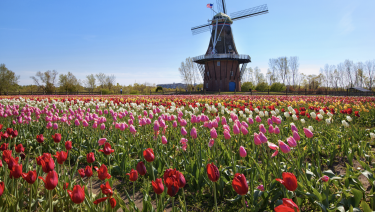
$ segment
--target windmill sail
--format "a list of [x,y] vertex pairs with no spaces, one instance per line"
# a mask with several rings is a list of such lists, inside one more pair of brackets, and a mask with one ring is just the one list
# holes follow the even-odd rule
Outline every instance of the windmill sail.
[[225,14],[227,13],[226,5],[225,0],[216,0],[217,2],[217,9],[219,13],[221,12]]
[[231,18],[233,21],[242,19],[255,16],[264,14],[268,13],[268,8],[266,4],[265,4],[263,5],[262,5],[255,7],[244,10],[239,11],[234,13],[231,13]]
[[202,25],[194,27],[191,28],[192,34],[194,35],[209,31],[210,31],[210,25],[212,24],[206,24]]

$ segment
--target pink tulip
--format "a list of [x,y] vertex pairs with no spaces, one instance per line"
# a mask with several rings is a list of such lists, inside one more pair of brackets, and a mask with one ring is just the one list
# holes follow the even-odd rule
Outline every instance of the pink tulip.
[[210,140],[208,144],[209,147],[211,148],[214,144],[215,140],[214,139],[210,139]]
[[267,132],[263,124],[260,124],[259,127],[259,131],[263,133],[263,134],[267,134],[265,133]]
[[137,131],[133,125],[130,125],[129,130],[131,134],[135,135]]
[[53,129],[56,130],[58,129],[58,124],[56,123],[53,124]]
[[196,139],[197,137],[197,131],[195,127],[194,126],[191,130],[190,135],[193,139]]
[[88,127],[89,125],[87,121],[85,120],[83,120],[82,124],[84,127]]
[[268,117],[267,121],[268,125],[272,125],[273,123],[270,117],[269,119]]
[[167,138],[164,136],[162,136],[162,144],[167,144]]
[[280,132],[280,128],[279,130],[278,126],[275,126],[274,131],[275,134],[279,134]]
[[50,122],[48,122],[46,128],[48,129],[52,127],[52,123]]
[[264,186],[262,185],[260,185],[256,188],[259,190],[264,191]]
[[256,133],[254,133],[254,141],[255,145],[261,145],[262,143],[260,139],[258,134]]
[[101,145],[104,145],[107,140],[106,138],[102,138],[98,140],[98,143],[101,147]]
[[81,125],[80,124],[79,120],[77,119],[75,119],[74,124],[77,126]]
[[273,124],[269,125],[268,131],[270,134],[274,133],[274,129],[272,125]]
[[181,127],[181,133],[183,136],[187,135],[187,132],[185,128],[183,127]]
[[277,156],[278,155],[278,151],[275,151],[271,156],[271,158]]
[[259,134],[260,141],[263,143],[266,143],[268,140],[266,136],[261,132]]
[[327,176],[325,174],[322,178],[321,176],[321,180],[324,182],[330,181],[328,180],[331,179]]
[[256,116],[255,121],[259,123],[262,121],[260,117],[258,116]]
[[227,123],[226,119],[223,115],[222,117],[221,124],[224,125],[228,124]]
[[239,127],[235,124],[233,127],[233,133],[236,135],[240,133]]
[[177,128],[177,121],[174,121],[172,126],[173,128]]
[[217,137],[217,133],[215,128],[213,128],[210,130],[210,134],[211,138],[216,139]]
[[153,129],[155,132],[159,131],[159,122],[156,120],[155,119]]
[[103,122],[100,127],[101,130],[104,130],[105,128],[105,124]]
[[246,127],[242,125],[241,127],[241,131],[243,135],[247,135],[248,133],[248,131]]
[[93,126],[92,126],[95,130],[97,127],[97,122],[94,122]]
[[278,143],[280,148],[283,153],[289,153],[290,151],[290,147],[282,141],[278,140]]
[[297,141],[301,140],[300,139],[300,137],[298,133],[298,132],[293,131],[293,138]]
[[241,157],[246,157],[247,155],[247,153],[244,147],[242,146],[241,145],[239,150],[240,154]]
[[295,131],[298,132],[298,130],[296,126],[295,125],[291,125],[291,129],[293,133]]
[[279,150],[279,147],[273,143],[269,142],[267,142],[269,148],[273,150]]
[[252,125],[254,122],[255,121],[251,118],[248,118],[248,123]]
[[291,137],[287,138],[287,141],[290,147],[294,147],[298,145],[297,144],[296,140],[292,137],[290,136]]
[[313,133],[308,129],[307,128],[303,128],[305,134],[307,138],[312,138],[313,137]]
[[224,138],[227,140],[229,140],[231,137],[230,133],[226,128],[224,131]]

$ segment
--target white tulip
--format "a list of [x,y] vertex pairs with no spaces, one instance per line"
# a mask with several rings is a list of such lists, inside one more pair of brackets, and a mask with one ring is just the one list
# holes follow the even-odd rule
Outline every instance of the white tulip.
[[312,126],[309,126],[308,128],[312,133],[314,130]]
[[291,112],[295,110],[290,106],[289,105],[288,110]]
[[317,118],[316,117],[316,116],[315,112],[311,112],[310,114],[313,119]]
[[294,114],[293,113],[292,117],[294,121],[298,120],[297,116]]
[[333,114],[329,112],[326,114],[330,117],[333,117]]
[[370,137],[371,139],[375,139],[375,134],[374,133],[370,133]]
[[331,122],[330,119],[326,119],[326,122],[328,125],[332,123]]
[[302,124],[305,124],[305,120],[303,119],[300,120]]
[[269,115],[268,111],[265,111],[264,113],[267,118]]
[[322,114],[318,114],[317,116],[321,121],[323,119],[323,115]]
[[258,108],[256,108],[253,110],[257,113],[259,113],[260,112]]
[[276,114],[279,114],[280,111],[277,109],[275,109]]
[[291,116],[290,115],[288,112],[284,112],[284,116],[287,118]]
[[276,116],[276,112],[275,111],[271,111],[271,115]]
[[262,111],[259,112],[259,117],[264,117],[264,112]]
[[347,121],[351,122],[352,120],[353,119],[349,116],[346,117]]

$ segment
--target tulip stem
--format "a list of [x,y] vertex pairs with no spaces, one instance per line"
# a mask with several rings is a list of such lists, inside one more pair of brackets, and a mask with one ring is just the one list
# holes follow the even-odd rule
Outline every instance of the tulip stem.
[[245,195],[242,195],[243,202],[244,210],[246,212],[246,206],[245,199]]
[[32,204],[31,206],[32,200],[32,188],[33,184],[30,184],[30,188],[29,199],[29,212],[31,212],[31,210]]
[[92,177],[89,178],[90,182],[90,202],[92,199]]
[[214,195],[215,207],[215,211],[218,212],[217,204],[216,189],[216,184],[217,183],[213,182],[213,189]]
[[[183,193],[184,205],[184,212],[188,211],[187,210],[186,204],[185,195],[184,188],[182,188]],[[216,201],[216,198],[215,199]]]
[[174,203],[174,197],[172,197],[172,212],[176,211],[175,210]]
[[133,200],[135,203],[135,187],[136,181],[134,181],[133,184]]

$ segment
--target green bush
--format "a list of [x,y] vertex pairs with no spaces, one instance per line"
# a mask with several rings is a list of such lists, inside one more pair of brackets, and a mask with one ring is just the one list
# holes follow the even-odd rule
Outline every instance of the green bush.
[[278,82],[273,83],[270,87],[270,91],[275,92],[279,92],[284,91],[286,90],[286,86],[282,83]]
[[158,90],[163,91],[163,88],[160,86],[158,86],[155,91],[156,92],[160,91]]
[[260,91],[267,91],[269,87],[267,83],[265,82],[260,82],[262,83],[258,83],[258,84],[255,88],[255,90]]
[[137,94],[140,93],[136,90],[133,90],[129,93],[132,94]]
[[254,87],[252,83],[253,82],[246,82],[242,83],[241,87],[241,91],[249,91],[250,89],[254,89]]
[[110,94],[110,91],[107,89],[103,89],[101,90],[102,94]]

